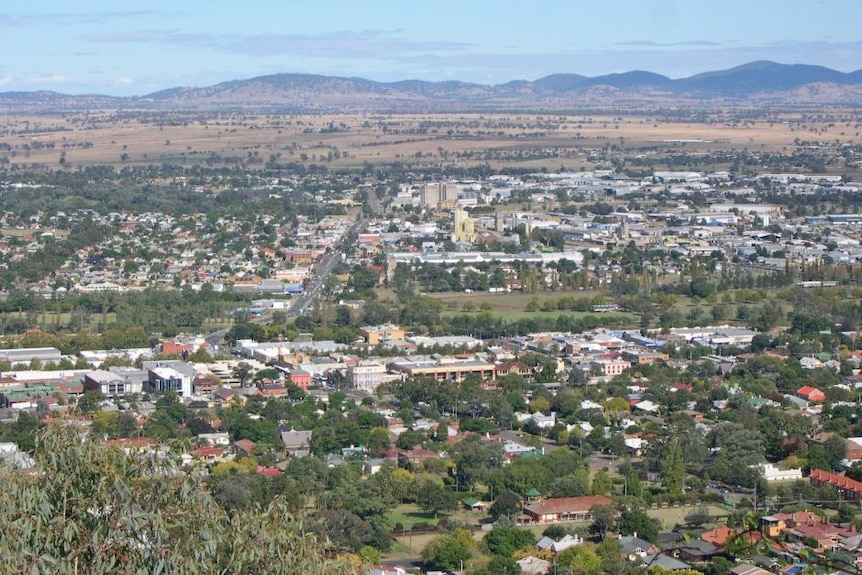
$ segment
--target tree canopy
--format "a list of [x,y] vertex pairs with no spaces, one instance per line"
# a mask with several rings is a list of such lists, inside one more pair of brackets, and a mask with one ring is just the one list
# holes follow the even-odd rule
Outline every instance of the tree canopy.
[[240,573],[259,572],[297,574],[351,573],[353,567],[327,560],[315,538],[307,532],[278,497],[264,508],[251,506],[227,514],[208,493],[199,478],[187,475],[171,460],[143,455],[129,456],[104,444],[87,441],[71,430],[50,426],[38,436],[36,449],[37,473],[29,476],[6,468],[0,469],[4,486],[0,496],[0,515],[5,526],[1,546],[5,559],[0,572],[70,574],[85,572],[96,575],[112,573]]

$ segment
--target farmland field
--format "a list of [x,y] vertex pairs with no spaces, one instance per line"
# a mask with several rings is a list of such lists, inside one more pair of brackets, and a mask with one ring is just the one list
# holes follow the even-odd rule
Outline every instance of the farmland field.
[[[71,168],[82,165],[112,165],[116,167],[157,162],[182,165],[227,163],[263,167],[266,162],[325,165],[332,169],[361,167],[366,164],[398,162],[418,166],[449,164],[464,166],[488,165],[492,168],[515,165],[527,169],[592,169],[600,165],[587,151],[614,146],[621,150],[638,148],[645,154],[673,150],[696,154],[750,148],[755,141],[761,151],[784,151],[808,131],[816,131],[819,140],[845,142],[853,139],[840,123],[802,121],[794,112],[767,119],[738,121],[727,118],[700,122],[690,119],[664,118],[661,114],[621,115],[613,113],[569,114],[368,114],[310,115],[238,113],[226,114],[134,114],[105,110],[96,112],[30,116],[6,116],[0,126],[0,145],[9,146],[2,156],[15,165]],[[723,169],[727,166],[715,165],[711,169]]]

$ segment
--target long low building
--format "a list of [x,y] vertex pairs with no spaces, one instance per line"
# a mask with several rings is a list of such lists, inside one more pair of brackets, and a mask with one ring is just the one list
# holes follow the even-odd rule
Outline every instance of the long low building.
[[547,264],[566,260],[571,261],[578,266],[583,265],[584,257],[580,251],[567,251],[565,252],[533,253],[525,254],[511,254],[503,252],[395,252],[387,254],[387,278],[392,279],[396,265],[400,263],[410,264],[414,263],[452,265],[459,263],[470,264],[476,264],[496,262],[501,263],[512,263]]
[[459,382],[470,376],[476,376],[482,379],[492,379],[496,377],[496,364],[482,359],[474,355],[466,356],[444,356],[434,355],[429,357],[396,358],[389,363],[390,369],[407,375],[411,377],[430,377],[440,381],[448,380]]
[[566,521],[586,521],[591,519],[591,509],[597,505],[611,505],[613,500],[604,496],[587,496],[585,497],[569,497],[548,499],[527,505],[523,509],[523,513],[519,519],[520,523],[554,523]]
[[40,348],[20,348],[4,349],[0,350],[0,362],[5,361],[14,367],[28,364],[35,360],[42,363],[54,362],[55,363],[59,362],[63,357],[59,349],[51,347],[44,347]]
[[810,484],[816,487],[826,485],[830,485],[836,489],[842,499],[856,501],[862,499],[862,482],[857,481],[850,478],[819,469],[813,469],[809,477]]

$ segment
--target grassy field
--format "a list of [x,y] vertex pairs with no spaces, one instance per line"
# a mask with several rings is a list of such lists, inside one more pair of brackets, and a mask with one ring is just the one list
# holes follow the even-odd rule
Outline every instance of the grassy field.
[[[589,312],[577,312],[561,310],[552,312],[500,311],[490,311],[496,317],[506,321],[516,321],[528,319],[555,319],[561,315],[568,317],[579,319],[590,315],[602,318],[618,318],[630,327],[636,326],[638,321],[634,314],[623,312],[609,312],[600,314]],[[456,312],[442,312],[443,317],[450,317],[466,312]]]
[[577,319],[592,315],[599,318],[613,319],[633,328],[638,324],[638,315],[626,312],[591,312],[560,310],[546,311],[524,311],[531,301],[538,300],[540,309],[544,302],[564,297],[579,298],[591,298],[602,294],[592,291],[558,291],[556,292],[538,292],[534,294],[514,293],[465,293],[457,292],[433,293],[428,296],[441,302],[444,306],[443,317],[450,317],[464,313],[477,313],[488,310],[495,317],[509,322],[532,319],[555,319],[561,315]]
[[[32,323],[31,327],[46,329],[55,327],[64,328],[68,327],[73,314],[70,312],[60,312],[60,313],[48,311],[49,312],[36,313]],[[77,329],[94,329],[101,323],[103,318],[101,314],[96,313],[90,315],[82,325],[74,326]],[[28,316],[28,312],[9,312],[0,314],[0,324],[9,321],[25,320]],[[116,321],[116,314],[112,312],[107,314],[107,324],[110,325]]]
[[432,514],[426,513],[419,508],[416,504],[401,504],[393,509],[387,516],[392,524],[401,523],[405,529],[409,529],[418,523],[425,523],[431,526],[437,525],[440,520],[444,518],[471,523],[477,523],[484,515],[478,512],[469,511],[461,507],[450,513],[440,514],[437,518]]
[[439,522],[439,517],[435,518],[433,514],[425,513],[414,504],[401,504],[392,510],[387,516],[392,524],[400,523],[404,528],[409,530],[418,523],[425,523],[432,527]]
[[605,295],[597,291],[571,290],[573,291],[565,291],[526,293],[515,292],[511,293],[496,293],[482,292],[472,293],[454,292],[430,293],[429,297],[440,301],[446,311],[455,312],[463,310],[465,304],[471,304],[474,310],[480,310],[483,305],[490,306],[492,312],[523,312],[533,298],[537,299],[540,307],[545,301],[562,297],[583,298],[590,298]]
[[[659,521],[660,529],[670,529],[679,524],[685,524],[685,516],[690,514],[699,509],[701,506],[690,506],[686,507],[672,507],[661,509],[653,509],[646,511],[650,517]],[[728,511],[718,506],[710,505],[705,507],[714,518],[722,518],[727,517]],[[710,526],[717,523],[715,520]]]
[[[90,314],[83,323],[69,326],[73,315],[71,312],[53,312],[49,311],[34,314],[29,326],[46,330],[50,330],[56,327],[61,330],[67,329],[96,331],[105,318],[108,329],[116,324],[116,314],[112,312],[107,313],[105,317],[98,313]],[[229,329],[234,323],[232,318],[226,317],[222,318],[209,318],[204,321],[203,331],[210,331],[222,329]],[[28,312],[9,312],[0,314],[0,325],[11,322],[28,320]]]
[[[663,149],[683,147],[689,153],[748,148],[755,142],[764,151],[779,151],[810,130],[816,130],[821,141],[848,141],[855,137],[840,123],[812,119],[799,126],[770,119],[754,119],[741,123],[670,119],[662,117],[627,116],[616,111],[561,118],[558,114],[394,114],[384,117],[374,114],[305,115],[237,114],[210,117],[197,113],[166,124],[160,116],[125,119],[106,112],[100,116],[91,112],[32,116],[7,116],[0,142],[11,145],[10,162],[57,167],[63,151],[65,168],[92,164],[120,166],[139,163],[166,162],[182,165],[201,162],[214,155],[233,158],[262,167],[272,154],[282,162],[327,164],[331,169],[361,166],[365,162],[409,161],[430,164],[449,161],[458,154],[461,165],[489,164],[493,168],[516,164],[530,169],[594,167],[583,158],[582,149],[606,147],[610,141],[623,149],[644,146]],[[21,146],[22,133],[28,136],[28,146]],[[325,129],[333,123],[341,127],[337,130]]]

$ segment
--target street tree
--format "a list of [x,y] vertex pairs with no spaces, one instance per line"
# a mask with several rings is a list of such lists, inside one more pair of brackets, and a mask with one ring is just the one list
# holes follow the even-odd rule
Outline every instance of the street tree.
[[426,480],[419,485],[416,497],[416,501],[420,508],[427,513],[432,513],[436,518],[441,512],[454,510],[457,506],[457,499],[452,491],[437,481],[431,480]]
[[253,368],[249,363],[245,362],[240,362],[232,369],[232,376],[237,379],[238,379],[240,383],[240,387],[245,387],[246,383],[251,376],[253,372]]
[[685,469],[682,452],[681,444],[678,438],[674,437],[669,442],[664,462],[664,466],[662,476],[663,485],[670,496],[675,497],[682,496],[684,489]]
[[494,519],[510,518],[515,517],[521,512],[521,498],[514,492],[510,490],[504,490],[496,499],[491,506],[489,512]]
[[590,507],[590,514],[593,520],[590,526],[590,531],[598,535],[600,539],[604,539],[607,532],[613,530],[616,522],[617,515],[617,511],[612,505],[600,504]]

